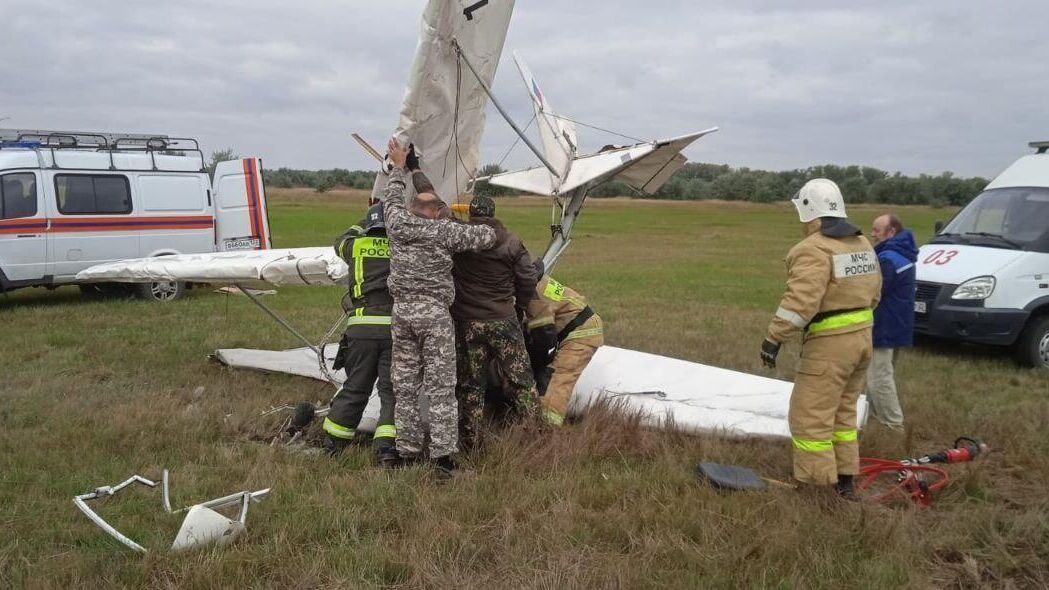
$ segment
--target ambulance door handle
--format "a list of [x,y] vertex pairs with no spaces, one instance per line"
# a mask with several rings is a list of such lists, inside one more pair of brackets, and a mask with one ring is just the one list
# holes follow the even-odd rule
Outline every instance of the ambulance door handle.
[[33,238],[40,237],[40,234],[19,234],[15,236],[18,238]]
[[209,188],[207,191],[206,189],[207,201],[207,206],[209,209],[212,205],[212,196],[211,191]]

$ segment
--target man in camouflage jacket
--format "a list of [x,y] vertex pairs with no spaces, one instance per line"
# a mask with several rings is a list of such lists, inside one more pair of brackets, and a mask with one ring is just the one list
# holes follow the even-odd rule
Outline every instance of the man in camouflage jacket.
[[[405,462],[421,458],[424,442],[424,429],[418,404],[420,394],[429,398],[430,457],[439,471],[450,473],[456,468],[450,457],[458,447],[458,414],[455,394],[456,374],[455,332],[449,309],[454,299],[454,286],[452,276],[452,255],[457,252],[488,249],[496,243],[496,231],[485,225],[466,225],[450,219],[442,219],[443,203],[432,192],[420,192],[410,205],[411,211],[406,206],[406,172],[410,151],[392,138],[388,145],[389,158],[393,166],[383,197],[384,212],[391,249],[391,265],[388,286],[394,299],[392,330],[393,346],[392,379],[396,403],[397,450]],[[413,167],[417,169],[417,161],[412,153]]]

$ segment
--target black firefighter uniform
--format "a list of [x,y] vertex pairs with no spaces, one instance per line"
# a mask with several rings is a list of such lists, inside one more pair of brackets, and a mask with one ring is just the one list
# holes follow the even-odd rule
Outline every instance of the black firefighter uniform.
[[392,448],[396,433],[394,422],[395,403],[391,381],[392,344],[391,335],[391,316],[393,301],[387,286],[390,269],[390,248],[383,221],[381,205],[376,205],[369,210],[367,218],[336,239],[335,250],[348,264],[350,271],[349,289],[341,304],[348,315],[347,324],[334,365],[335,370],[345,367],[347,379],[331,402],[330,411],[323,424],[323,430],[334,441],[347,441],[353,439],[374,385],[381,401],[380,414],[374,436],[376,449],[381,452]]
[[786,260],[788,279],[785,292],[767,333],[767,339],[780,345],[797,331],[803,331],[803,342],[789,407],[789,423],[793,445],[794,477],[801,482],[820,485],[837,484],[838,475],[856,475],[859,469],[856,404],[863,387],[872,352],[873,309],[880,299],[881,277],[876,255],[867,239],[851,226],[846,235],[829,231],[834,237],[823,234],[818,219],[806,224],[806,237],[789,251]]

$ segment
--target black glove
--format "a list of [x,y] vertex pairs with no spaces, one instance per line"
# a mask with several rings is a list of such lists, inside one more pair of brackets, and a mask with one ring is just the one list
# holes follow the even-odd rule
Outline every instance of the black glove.
[[410,171],[415,171],[421,169],[419,158],[415,151],[414,144],[410,144],[405,164],[406,164],[406,168]]
[[527,349],[531,361],[534,366],[546,366],[552,362],[556,353],[558,343],[557,340],[557,333],[553,325],[548,325],[535,328],[530,330]]
[[776,368],[776,361],[781,345],[765,338],[761,346],[760,354],[762,362],[767,368],[772,369]]

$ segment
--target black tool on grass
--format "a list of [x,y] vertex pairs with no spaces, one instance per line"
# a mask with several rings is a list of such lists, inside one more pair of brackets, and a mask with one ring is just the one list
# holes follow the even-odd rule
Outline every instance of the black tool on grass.
[[707,462],[702,462],[696,468],[696,474],[698,478],[708,483],[716,489],[734,491],[765,491],[768,487],[768,483],[753,470],[745,467]]
[[309,426],[313,419],[315,414],[315,408],[313,404],[309,402],[301,402],[295,406],[287,431],[289,434],[293,435],[304,430]]

